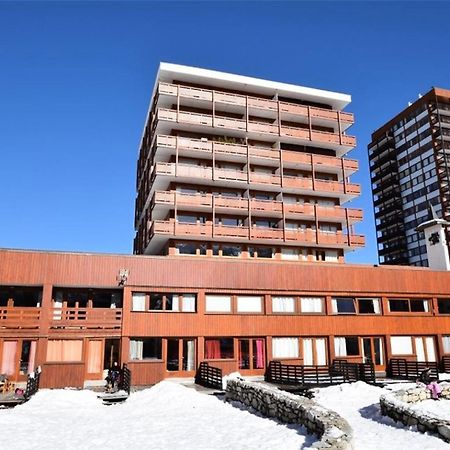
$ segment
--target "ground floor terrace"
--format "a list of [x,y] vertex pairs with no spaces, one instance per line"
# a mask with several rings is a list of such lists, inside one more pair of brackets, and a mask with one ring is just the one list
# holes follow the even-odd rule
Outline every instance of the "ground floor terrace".
[[390,359],[400,358],[412,361],[440,362],[443,356],[450,356],[450,273],[403,267],[380,267],[326,263],[241,261],[196,257],[155,257],[5,250],[0,250],[0,372],[14,381],[22,381],[38,365],[42,367],[41,387],[83,386],[102,382],[112,362],[126,363],[131,371],[133,385],[151,385],[169,377],[193,377],[200,363],[205,361],[227,373],[238,371],[244,375],[263,375],[270,361],[280,361],[286,364],[327,366],[340,357],[351,362],[373,362],[377,371],[384,372]]

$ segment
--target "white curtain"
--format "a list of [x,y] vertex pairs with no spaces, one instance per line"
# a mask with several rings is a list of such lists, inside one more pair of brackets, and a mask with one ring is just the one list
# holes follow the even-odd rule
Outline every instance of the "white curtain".
[[303,339],[303,364],[306,365],[312,365],[314,364],[313,359],[313,347],[312,342],[313,342],[311,338],[305,338],[307,339]]
[[188,340],[187,343],[187,354],[186,369],[187,371],[191,371],[195,369],[195,345],[194,340]]
[[231,312],[231,296],[223,295],[205,295],[206,305],[206,312]]
[[61,291],[58,291],[53,302],[53,308],[57,310],[53,312],[53,320],[61,320],[62,311],[60,309],[63,305],[63,296]]
[[[325,254],[325,261],[331,262],[335,262],[338,261],[338,252],[336,251],[326,251]],[[337,230],[333,230],[334,233]],[[334,228],[336,228],[335,226]]]
[[449,354],[450,352],[450,336],[443,336],[442,339],[444,353]]
[[196,298],[195,294],[183,294],[183,304],[182,308],[183,312],[195,312],[196,310]]
[[172,311],[179,311],[179,296],[177,295],[173,295],[172,298]]
[[262,311],[262,296],[237,296],[237,311],[240,312],[258,312],[258,313]]
[[379,299],[372,299],[373,303],[374,313],[376,314],[380,314],[381,312],[380,307],[380,303]]
[[316,348],[316,352],[317,358],[316,365],[326,365],[326,360],[327,362],[326,355],[326,341],[324,338],[320,338],[315,340]]
[[336,314],[338,313],[337,302],[337,300],[333,298],[331,301],[332,305],[332,312]]
[[299,347],[298,338],[272,338],[272,350],[274,358],[295,358],[299,356]]
[[295,301],[294,297],[272,297],[272,311],[275,312],[291,313],[295,312]]
[[410,336],[391,336],[390,340],[391,344],[391,351],[392,355],[413,355],[412,344],[412,340]]
[[423,300],[424,310],[425,312],[429,312],[429,305],[428,300]]
[[312,297],[310,298],[304,297],[300,299],[301,303],[301,312],[304,313],[321,313],[323,310],[323,299],[321,298],[316,298]]
[[143,358],[143,341],[139,340],[130,340],[130,359],[133,360],[142,360]]
[[281,259],[288,260],[298,260],[298,250],[296,249],[290,249],[282,248],[281,251]]
[[344,337],[336,337],[334,338],[335,350],[335,356],[338,357],[342,357],[347,356],[346,342],[346,338]]
[[427,356],[427,361],[434,362],[436,361],[435,349],[434,344],[434,339],[431,337],[427,337],[426,336],[425,341]]
[[145,311],[145,294],[143,293],[133,293],[132,298],[132,311]]
[[424,340],[420,337],[416,337],[415,339],[415,343],[416,351],[417,361],[422,362],[422,361],[426,361],[425,352],[423,341]]

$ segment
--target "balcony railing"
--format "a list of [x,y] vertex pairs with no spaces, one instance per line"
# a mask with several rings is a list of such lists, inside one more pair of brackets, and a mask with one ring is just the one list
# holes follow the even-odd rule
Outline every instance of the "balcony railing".
[[316,119],[327,120],[335,122],[340,121],[345,124],[354,124],[354,117],[352,113],[338,111],[286,102],[244,95],[206,89],[197,88],[160,82],[158,88],[159,94],[173,96],[179,96],[182,98],[200,100],[238,106],[265,110],[289,114],[301,116],[307,119]]
[[209,167],[180,164],[159,162],[155,164],[152,179],[159,175],[167,176],[209,180],[213,181],[220,180],[225,180],[251,184],[269,185],[301,190],[310,190],[316,192],[323,192],[329,194],[335,193],[352,195],[356,196],[360,194],[360,186],[356,184],[346,183],[341,182],[308,178],[303,178],[286,175],[282,177],[279,175],[245,171],[230,169],[222,169]]
[[17,328],[29,329],[32,328],[38,328],[41,313],[41,309],[36,307],[0,307],[0,329]]
[[118,308],[54,308],[50,310],[51,318],[51,328],[75,328],[98,329],[120,329],[122,318],[122,309]]
[[342,247],[363,247],[365,242],[364,236],[360,235],[351,235],[345,234],[340,231],[333,233],[321,231],[308,230],[301,230],[266,228],[254,226],[250,227],[246,226],[229,226],[213,224],[212,222],[190,224],[188,223],[178,223],[172,219],[167,221],[159,220],[152,221],[150,236],[157,235],[164,235],[172,237],[202,239],[223,238],[232,239],[238,242],[245,242],[259,240],[277,242],[294,242],[299,245],[305,244],[310,245],[322,245]]
[[156,191],[153,200],[153,205],[166,205],[171,207],[184,208],[206,208],[211,211],[223,208],[223,209],[232,210],[239,213],[252,213],[261,212],[269,214],[277,214],[281,216],[284,208],[285,215],[290,216],[308,217],[313,218],[317,215],[318,219],[336,220],[341,222],[345,221],[347,216],[351,223],[362,220],[362,210],[356,209],[344,208],[337,206],[325,206],[309,204],[295,204],[272,200],[263,200],[243,198],[224,197],[207,193],[208,194],[188,194],[171,191]]
[[181,153],[184,151],[220,156],[235,156],[240,157],[244,160],[250,159],[261,159],[278,163],[282,160],[284,165],[288,166],[302,165],[310,168],[314,167],[316,170],[333,168],[337,170],[342,170],[342,166],[346,172],[355,172],[358,168],[358,161],[330,156],[317,155],[308,153],[245,145],[236,143],[226,143],[215,141],[208,141],[199,139],[162,135],[158,135],[156,141],[156,146],[177,150]]
[[224,128],[234,130],[267,134],[277,136],[285,136],[324,144],[328,143],[352,148],[356,146],[356,138],[352,136],[334,133],[319,131],[307,128],[299,128],[288,126],[248,121],[241,119],[231,118],[183,111],[179,111],[163,108],[157,109],[157,120],[219,128]]

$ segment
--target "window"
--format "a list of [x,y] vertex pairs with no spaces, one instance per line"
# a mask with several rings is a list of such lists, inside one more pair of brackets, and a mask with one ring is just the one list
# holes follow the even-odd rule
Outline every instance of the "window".
[[299,342],[298,338],[294,337],[287,337],[281,338],[272,338],[272,348],[273,358],[299,358]]
[[145,311],[146,309],[146,297],[145,293],[133,293],[132,296],[132,311]]
[[147,338],[145,339],[130,339],[130,360],[162,360],[162,338]]
[[413,355],[412,340],[410,336],[391,336],[390,340],[391,346],[391,351],[392,355]]
[[293,297],[272,297],[272,311],[275,313],[294,313],[295,311],[295,298]]
[[206,312],[231,312],[231,295],[206,295],[205,300],[206,298]]
[[323,313],[324,309],[323,308],[324,300],[323,298],[309,297],[301,297],[300,299],[301,311],[303,313]]
[[450,299],[438,299],[438,310],[439,314],[450,314]]
[[357,298],[358,310],[359,314],[380,314],[380,306],[379,299],[365,298],[359,298],[358,300]]
[[262,313],[262,296],[237,296],[237,312],[251,312]]
[[355,308],[354,299],[352,298],[333,298],[332,301],[332,307],[333,313],[338,314],[355,314],[356,312]]
[[281,251],[281,259],[290,260],[298,260],[299,254],[299,250],[297,249],[282,248]]
[[443,352],[446,354],[450,354],[450,336],[442,336]]
[[176,243],[176,248],[177,254],[179,254],[184,255],[182,254],[191,255],[195,255],[196,253],[197,248],[196,244],[188,243],[178,243],[177,245]]
[[234,347],[233,338],[217,338],[211,339],[205,338],[205,359],[234,359]]
[[429,310],[428,304],[428,300],[424,299],[388,299],[390,312],[428,312]]
[[241,247],[237,246],[224,246],[226,245],[222,246],[222,256],[224,256],[239,257],[241,254]]
[[334,337],[335,345],[335,356],[338,357],[352,356],[356,356],[360,355],[359,348],[359,337]]
[[78,362],[82,360],[82,354],[83,340],[49,340],[47,344],[47,362]]

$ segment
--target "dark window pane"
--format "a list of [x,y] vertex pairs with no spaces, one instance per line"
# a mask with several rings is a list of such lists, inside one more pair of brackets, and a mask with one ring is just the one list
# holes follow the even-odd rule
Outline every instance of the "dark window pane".
[[241,252],[241,247],[233,246],[223,246],[222,249],[222,256],[232,256],[236,257],[240,256]]
[[163,308],[163,295],[161,294],[150,294],[150,310],[162,310]]
[[359,351],[359,341],[358,337],[346,337],[346,343],[347,355],[350,356],[357,356],[360,354]]
[[258,257],[259,258],[272,258],[273,250],[272,248],[266,248],[262,247],[257,249]]
[[424,312],[426,311],[425,308],[424,300],[415,299],[411,299],[410,302],[411,312]]
[[355,309],[354,302],[352,298],[336,298],[337,311],[339,314],[344,313],[356,313]]
[[373,314],[375,313],[373,304],[373,300],[363,299],[359,299],[358,302],[359,313],[362,314]]
[[195,244],[187,243],[180,243],[176,245],[176,247],[178,250],[179,254],[186,254],[195,255],[197,246]]
[[405,299],[401,300],[397,299],[393,300],[394,299],[389,299],[389,307],[390,311],[395,312],[409,312],[409,304],[408,300]]
[[144,339],[143,342],[143,354],[142,352],[143,359],[162,359],[161,349],[162,347],[161,342],[162,342],[161,338],[152,338],[148,339]]
[[250,369],[250,361],[249,344],[249,340],[239,340],[239,368],[242,369]]
[[450,299],[438,299],[438,310],[440,314],[450,314]]
[[178,371],[179,369],[179,340],[177,339],[168,339],[167,342],[167,356],[166,367],[168,371]]

